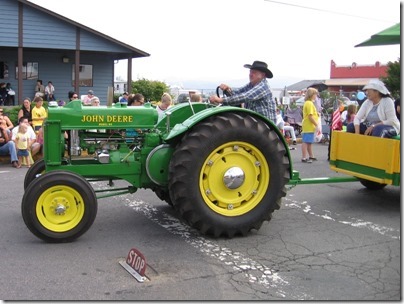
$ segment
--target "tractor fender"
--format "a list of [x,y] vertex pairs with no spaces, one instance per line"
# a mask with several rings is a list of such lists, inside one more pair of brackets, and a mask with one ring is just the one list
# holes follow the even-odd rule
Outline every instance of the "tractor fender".
[[[183,134],[194,126],[208,117],[214,116],[224,112],[234,112],[247,113],[252,116],[259,120],[263,121],[280,136],[282,135],[279,130],[274,123],[265,117],[253,111],[247,109],[229,106],[223,106],[217,107],[211,107],[205,108],[201,110],[197,111],[196,110],[194,114],[188,115],[188,119],[184,117],[183,113],[177,113],[182,111],[184,108],[175,108],[171,111],[170,116],[170,124],[171,128],[167,134],[163,139],[168,142],[177,137]],[[178,121],[178,116],[182,116],[184,118],[180,121]],[[164,122],[160,121],[159,125]],[[165,124],[167,118],[165,116]]]
[[[181,122],[179,122],[177,117],[180,116],[184,117],[184,116],[176,112],[189,111],[189,107],[189,106],[185,108],[186,104],[181,104],[183,107],[180,108],[174,107],[172,112],[170,114],[170,125],[172,128],[168,131],[166,136],[163,136],[163,140],[168,143],[180,137],[193,127],[202,121],[209,117],[221,114],[221,113],[228,112],[247,114],[253,117],[266,123],[270,129],[272,129],[278,136],[285,148],[290,165],[290,176],[292,176],[293,169],[292,166],[292,162],[290,154],[289,147],[286,140],[281,132],[273,122],[264,116],[251,110],[246,109],[237,107],[227,106],[213,106],[207,107],[205,103],[203,108],[203,104],[199,103],[200,107],[197,109],[195,109],[195,114],[191,115],[186,119]],[[163,120],[167,120],[166,116]],[[177,121],[177,123],[173,123],[173,121]],[[163,121],[158,122],[163,124]],[[184,109],[188,108],[187,110]]]

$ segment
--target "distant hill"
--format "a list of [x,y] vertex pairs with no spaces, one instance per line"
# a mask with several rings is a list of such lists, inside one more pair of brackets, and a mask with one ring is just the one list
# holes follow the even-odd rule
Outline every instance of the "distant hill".
[[[207,81],[201,80],[184,80],[180,81],[174,82],[165,81],[172,87],[179,87],[183,89],[195,89],[200,91],[205,94],[209,94],[210,91],[214,92],[220,83],[220,82]],[[269,84],[272,89],[277,91],[283,89],[288,86],[292,85],[297,82],[301,81],[302,79],[294,77],[285,77],[283,78],[277,78],[269,79]],[[233,87],[239,87],[243,86],[248,83],[248,76],[244,79],[239,79],[223,80],[223,82]]]

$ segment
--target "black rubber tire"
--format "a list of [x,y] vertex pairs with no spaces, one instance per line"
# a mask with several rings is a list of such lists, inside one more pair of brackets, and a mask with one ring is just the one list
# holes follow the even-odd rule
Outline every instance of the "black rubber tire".
[[152,190],[156,195],[157,197],[163,201],[165,201],[168,205],[173,206],[173,204],[170,197],[169,192],[161,188],[156,188]]
[[28,170],[25,176],[24,181],[24,190],[26,189],[31,182],[41,174],[45,172],[45,167],[46,169],[45,163],[46,162],[42,159],[35,161],[34,163]]
[[[232,237],[236,235],[245,235],[252,229],[259,229],[264,221],[269,221],[274,210],[280,209],[281,200],[286,194],[285,185],[288,181],[290,176],[288,171],[290,166],[285,148],[275,131],[271,130],[267,124],[245,113],[238,114],[234,113],[223,113],[212,117],[197,125],[184,136],[174,152],[169,168],[169,192],[174,206],[189,225],[197,229],[202,233],[216,237]],[[268,164],[267,168],[269,183],[261,183],[263,198],[253,207],[247,211],[237,215],[225,214],[230,207],[224,208],[222,214],[212,209],[213,205],[202,193],[202,173],[209,156],[222,146],[234,142],[249,146],[253,150],[262,154]],[[226,188],[223,192],[231,192]],[[211,179],[216,175],[212,174]]]
[[383,184],[372,181],[367,180],[363,179],[359,179],[360,183],[368,189],[371,190],[380,190],[387,186],[386,184]]
[[[56,243],[70,242],[76,239],[86,232],[94,222],[98,208],[96,195],[93,189],[86,179],[75,173],[67,171],[52,171],[33,180],[28,186],[24,194],[21,207],[23,220],[30,231],[39,238],[47,242]],[[66,211],[61,214],[56,214],[54,206],[61,200],[66,207]]]

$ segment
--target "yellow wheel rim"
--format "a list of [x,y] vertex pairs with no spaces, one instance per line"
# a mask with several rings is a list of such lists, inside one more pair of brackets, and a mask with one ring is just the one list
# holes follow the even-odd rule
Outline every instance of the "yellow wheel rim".
[[53,186],[42,193],[37,202],[36,207],[36,214],[39,221],[45,229],[55,232],[65,232],[73,229],[80,223],[84,215],[85,208],[83,199],[79,192],[68,186]]
[[[247,213],[256,207],[263,198],[267,191],[269,184],[270,176],[270,172],[268,164],[262,153],[253,145],[243,142],[229,142],[219,147],[209,155],[203,165],[200,175],[199,183],[202,196],[207,206],[217,213],[226,216],[239,216]],[[229,186],[225,181],[228,172],[235,168],[243,174],[243,181]]]

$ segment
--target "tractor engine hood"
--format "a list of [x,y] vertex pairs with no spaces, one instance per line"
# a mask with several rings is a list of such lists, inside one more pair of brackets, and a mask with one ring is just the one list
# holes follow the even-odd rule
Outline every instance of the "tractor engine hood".
[[157,111],[149,103],[143,106],[133,107],[123,107],[119,104],[110,107],[104,106],[100,106],[96,107],[92,106],[83,106],[81,101],[77,100],[69,103],[63,107],[54,107],[50,106],[48,109],[48,121],[61,121],[61,125],[62,129],[118,129],[133,128],[133,127],[146,129],[151,128],[157,123],[158,117]]

